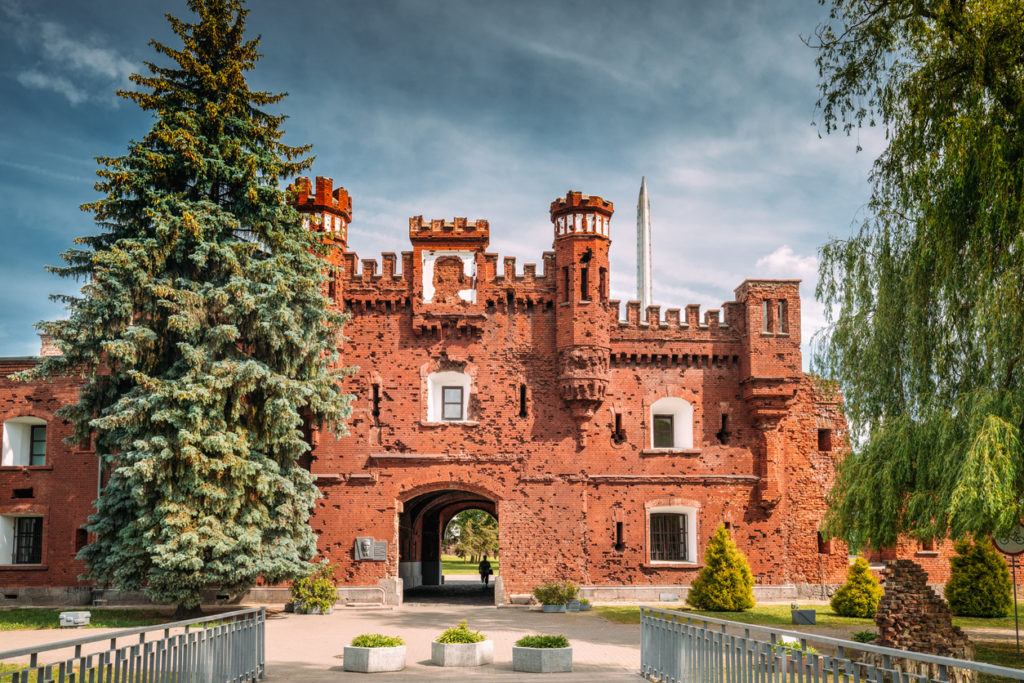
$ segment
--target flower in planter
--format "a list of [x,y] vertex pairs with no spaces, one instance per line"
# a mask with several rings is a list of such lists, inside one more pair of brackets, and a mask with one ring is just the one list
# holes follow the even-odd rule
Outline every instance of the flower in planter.
[[466,620],[462,620],[458,626],[450,628],[445,631],[435,639],[437,642],[445,644],[464,644],[481,642],[487,639],[485,635],[477,631],[473,631],[468,628]]

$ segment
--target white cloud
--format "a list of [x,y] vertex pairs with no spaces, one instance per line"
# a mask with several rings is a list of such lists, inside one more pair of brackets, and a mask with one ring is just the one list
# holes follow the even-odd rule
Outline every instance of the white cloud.
[[806,281],[816,281],[818,269],[816,256],[803,256],[796,253],[787,245],[782,245],[771,253],[758,259],[755,265],[756,271],[759,276],[786,279],[800,279]]
[[68,36],[64,27],[54,22],[46,22],[38,23],[38,30],[44,55],[50,60],[89,75],[98,76],[117,81],[126,81],[134,69],[134,65],[119,55],[115,50],[86,43]]
[[53,91],[63,95],[73,105],[79,105],[90,97],[86,92],[78,88],[64,77],[48,75],[32,69],[21,72],[17,76],[17,81],[26,88]]

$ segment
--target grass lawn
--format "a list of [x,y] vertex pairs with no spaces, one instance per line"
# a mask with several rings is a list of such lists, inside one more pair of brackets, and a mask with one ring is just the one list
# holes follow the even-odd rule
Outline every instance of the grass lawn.
[[[91,619],[88,628],[129,628],[163,623],[173,621],[173,616],[170,612],[164,613],[154,609],[146,610],[112,609],[88,609],[91,613]],[[0,609],[0,631],[15,630],[59,629],[59,613],[67,609],[49,609],[15,608],[13,609]],[[69,634],[69,638],[75,637]]]
[[[789,605],[759,605],[745,612],[721,612],[697,611],[684,605],[668,608],[700,616],[704,616],[744,623],[770,626],[787,627],[791,626],[791,609]],[[874,626],[874,620],[835,615],[828,606],[814,606],[817,611],[817,625],[829,627],[836,626],[859,626],[867,629]],[[639,608],[635,606],[596,606],[592,609],[603,617],[615,623],[640,623],[640,615]]]
[[[442,564],[443,574],[479,574],[478,568],[478,564],[465,561],[454,555],[442,555]],[[493,573],[497,575],[499,568],[499,561],[497,557],[493,558],[488,557],[488,561],[491,566]]]

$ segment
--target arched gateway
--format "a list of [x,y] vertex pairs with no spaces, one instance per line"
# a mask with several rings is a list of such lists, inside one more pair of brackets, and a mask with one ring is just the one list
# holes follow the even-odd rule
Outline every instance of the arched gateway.
[[451,519],[458,513],[468,509],[478,509],[487,512],[499,520],[497,503],[494,497],[479,491],[458,488],[456,484],[450,483],[436,489],[412,494],[402,500],[399,509],[399,574],[406,589],[441,584],[442,578],[441,548],[444,530]]

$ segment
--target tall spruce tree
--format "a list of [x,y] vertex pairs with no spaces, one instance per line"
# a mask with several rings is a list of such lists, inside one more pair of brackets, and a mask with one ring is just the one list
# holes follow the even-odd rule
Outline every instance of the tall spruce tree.
[[138,91],[118,93],[155,115],[154,127],[123,156],[100,159],[98,190],[106,196],[82,208],[95,214],[101,232],[77,240],[54,273],[87,280],[78,297],[65,297],[68,319],[39,323],[63,351],[20,376],[26,380],[82,373],[84,382],[78,402],[58,412],[74,424],[76,439],[91,440],[109,475],[87,527],[96,540],[81,551],[91,579],[127,590],[142,590],[156,602],[177,604],[180,611],[196,610],[205,587],[237,595],[261,578],[273,582],[302,576],[315,552],[315,537],[307,522],[318,493],[313,478],[297,461],[309,449],[302,432],[304,417],[341,430],[349,409],[336,367],[342,317],[332,312],[320,290],[324,280],[321,233],[307,232],[277,183],[310,166],[309,146],[294,147],[281,143],[283,117],[262,110],[285,96],[249,89],[245,75],[260,57],[257,40],[243,37],[247,11],[240,0],[188,0],[197,23],[167,17],[183,44],[179,50],[155,41],[150,43],[171,65],[146,64],[150,75],[132,75]]
[[824,125],[828,131],[878,123],[885,129],[887,146],[875,163],[866,220],[849,238],[832,240],[822,250],[818,293],[831,317],[817,361],[823,371],[840,381],[855,434],[855,451],[841,463],[825,530],[847,538],[856,546],[890,547],[902,532],[923,538],[1007,532],[1024,513],[1024,250],[1024,4],[1019,0],[820,0],[831,7],[830,18],[816,33]]

